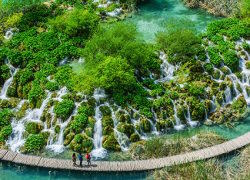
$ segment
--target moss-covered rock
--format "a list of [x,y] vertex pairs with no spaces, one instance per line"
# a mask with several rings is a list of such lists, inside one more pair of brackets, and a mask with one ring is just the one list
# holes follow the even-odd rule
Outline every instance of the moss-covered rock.
[[93,148],[93,143],[91,139],[92,138],[90,138],[85,134],[79,134],[75,135],[73,140],[71,141],[70,145],[70,149],[76,152],[90,152]]
[[[131,121],[130,116],[129,115],[124,112],[126,111],[120,110],[116,113],[116,117],[119,123],[120,122],[125,122],[130,123]],[[133,118],[137,119],[138,117],[139,119],[139,114],[135,112],[134,114],[133,112]]]
[[117,129],[119,131],[125,134],[129,137],[134,133],[134,126],[132,124],[124,123],[122,123],[122,122],[118,124]]
[[54,112],[58,117],[64,119],[62,120],[66,120],[72,113],[75,106],[74,102],[72,100],[64,99],[63,101],[58,103],[59,104],[56,104],[54,108]]
[[120,151],[121,149],[119,144],[115,137],[114,133],[113,133],[109,135],[104,137],[103,142],[103,147],[108,150],[113,151]]
[[64,145],[66,146],[70,144],[73,139],[75,135],[74,133],[70,133],[68,134],[67,134],[64,141]]
[[55,128],[55,133],[58,134],[59,134],[61,128],[60,125],[56,125]]
[[232,109],[237,112],[242,113],[244,113],[247,107],[247,103],[244,97],[245,96],[241,96],[239,97],[235,100],[233,101],[232,105]]
[[150,123],[149,120],[143,117],[141,117],[140,120],[140,126],[143,132],[147,133],[151,132],[151,128],[152,128]]
[[28,122],[25,126],[25,130],[30,134],[38,134],[42,131],[43,127],[44,126],[40,123],[32,122]]
[[111,111],[109,107],[104,105],[105,106],[101,106],[100,108],[100,112],[101,111],[103,116],[110,116],[111,115]]
[[140,140],[140,136],[136,133],[133,133],[130,137],[130,142],[136,142]]
[[46,140],[46,136],[45,138],[44,135],[40,133],[41,134],[30,134],[26,140],[23,148],[23,152],[28,153],[37,153],[39,152],[45,147],[47,139]]

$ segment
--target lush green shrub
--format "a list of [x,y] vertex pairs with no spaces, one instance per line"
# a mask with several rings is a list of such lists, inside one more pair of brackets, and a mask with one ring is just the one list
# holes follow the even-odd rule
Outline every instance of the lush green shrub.
[[25,130],[30,134],[36,134],[40,133],[43,128],[43,125],[39,123],[34,122],[30,122],[25,125]]
[[207,27],[207,34],[210,39],[214,37],[214,35],[224,35],[228,37],[233,40],[237,40],[241,37],[244,37],[248,35],[249,33],[248,27],[247,29],[247,24],[243,21],[239,19],[233,18],[226,18],[224,19],[219,20],[215,21],[212,21]]
[[28,94],[28,98],[33,108],[34,107],[39,107],[41,104],[43,97],[44,99],[45,94],[44,90],[42,88],[38,83],[34,81],[32,84],[32,87]]
[[90,152],[93,148],[93,143],[91,139],[87,136],[84,134],[79,134],[75,135],[74,139],[71,141],[70,146],[71,149],[76,152],[82,152],[80,153],[86,152]]
[[50,90],[51,91],[55,91],[59,89],[59,87],[58,83],[54,82],[50,82],[50,81],[46,83],[46,89]]
[[222,60],[222,58],[221,58],[217,49],[213,47],[209,47],[208,50],[208,54],[210,58],[210,62],[214,65],[218,67],[221,66]]
[[189,88],[189,92],[192,96],[196,96],[203,97],[205,92],[205,89],[203,85],[199,82],[194,82],[190,84]]
[[134,133],[134,126],[132,124],[124,123],[119,123],[117,127],[117,130],[125,134],[129,137]]
[[78,113],[81,114],[83,113],[84,114],[87,116],[92,116],[96,113],[95,112],[94,106],[87,102],[83,102],[79,108],[78,109]]
[[73,101],[71,100],[65,99],[63,100],[57,104],[55,105],[54,109],[54,113],[60,118],[64,120],[66,120],[71,115],[73,111],[75,106]]
[[85,127],[87,126],[88,120],[88,119],[86,115],[81,113],[82,114],[77,114],[79,115],[75,116],[74,120],[70,123],[70,127],[71,131],[75,132],[73,133],[78,133],[82,132]]
[[36,153],[42,150],[46,144],[46,139],[43,134],[30,134],[26,140],[24,146],[25,152],[30,153]]
[[60,16],[58,16],[54,19],[50,20],[49,23],[52,29],[56,32],[58,31],[66,34],[70,36],[81,36],[85,38],[86,39],[94,32],[98,24],[99,20],[98,15],[92,12],[87,11],[89,10],[79,9],[75,8],[73,11],[69,11],[64,14]]
[[1,66],[0,67],[0,75],[1,73],[0,78],[0,85],[2,85],[9,77],[10,79],[10,75],[11,76],[9,67],[7,65],[3,65]]
[[120,151],[121,149],[119,144],[116,139],[114,135],[114,133],[113,133],[109,135],[104,138],[103,145],[104,148],[111,151]]
[[6,126],[10,125],[11,121],[11,119],[13,115],[10,109],[0,109],[0,129],[4,127],[5,126]]
[[10,134],[11,136],[12,130],[12,126],[10,125],[8,125],[1,128],[0,126],[0,143],[5,141],[9,136]]
[[247,106],[246,100],[245,100],[244,96],[240,96],[238,99],[233,101],[232,105],[232,109],[235,111],[237,111],[241,113],[244,113]]
[[103,116],[110,116],[111,115],[111,111],[109,107],[107,106],[101,106],[100,108],[100,112],[101,111]]
[[140,122],[140,126],[142,130],[142,131],[147,133],[151,132],[151,128],[152,128],[150,123],[148,119],[145,118],[141,118]]
[[140,136],[136,133],[133,133],[130,137],[130,141],[132,142],[136,142],[140,140]]
[[207,63],[204,65],[205,71],[206,71],[210,74],[213,72],[214,68],[212,64],[213,63]]
[[204,50],[201,45],[201,40],[200,38],[196,36],[194,32],[190,30],[177,30],[175,31],[160,33],[157,36],[157,42],[161,49],[166,51],[170,62],[176,64],[181,62],[183,63],[194,60],[196,55],[200,53],[200,51],[204,51]]
[[233,72],[238,70],[239,64],[239,60],[236,53],[234,52],[236,51],[230,50],[226,51],[223,55],[224,55],[224,61],[225,65],[227,65]]

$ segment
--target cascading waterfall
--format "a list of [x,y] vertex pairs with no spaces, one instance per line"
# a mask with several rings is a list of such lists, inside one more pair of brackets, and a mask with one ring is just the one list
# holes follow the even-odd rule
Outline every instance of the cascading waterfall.
[[162,74],[160,78],[161,79],[159,79],[154,82],[158,83],[161,82],[165,82],[169,80],[173,79],[174,72],[176,69],[176,67],[172,65],[168,62],[166,58],[166,54],[164,52],[160,52],[160,56],[159,57],[162,61],[162,63],[160,67],[161,67],[161,74]]
[[41,122],[40,119],[45,108],[50,98],[52,93],[47,91],[47,96],[46,98],[39,109],[27,110],[26,113],[25,118],[24,116],[21,120],[13,119],[11,124],[12,128],[12,133],[8,140],[7,139],[6,145],[9,146],[12,151],[19,152],[20,147],[24,145],[25,141],[23,134],[25,131],[25,124],[28,122]]
[[63,146],[64,140],[63,133],[65,129],[69,123],[73,116],[75,116],[77,114],[77,110],[80,104],[81,103],[76,103],[75,106],[75,108],[73,112],[68,119],[64,122],[60,119],[59,118],[60,131],[58,135],[57,141],[53,142],[53,139],[50,139],[48,142],[50,143],[45,147],[48,149],[54,152],[55,153],[62,153],[64,151],[65,147],[64,144]]
[[94,117],[96,121],[94,129],[94,134],[93,138],[94,148],[91,153],[94,158],[97,159],[104,158],[106,156],[107,152],[102,146],[102,142],[103,138],[102,133],[102,114],[100,110],[101,105],[97,105],[95,109],[95,115]]
[[228,104],[231,102],[232,102],[232,98],[230,86],[229,88],[228,86],[224,92],[225,96],[225,103]]
[[7,80],[5,82],[1,90],[0,97],[0,99],[8,99],[7,95],[7,91],[10,85],[12,84],[13,80],[14,77],[18,70],[19,69],[14,68],[10,63],[7,63],[7,65],[10,69],[11,77]]
[[[129,143],[129,139],[125,134],[118,131],[117,128],[118,123],[116,118],[114,110],[111,107],[110,110],[111,108],[111,113],[114,124],[114,130],[115,136],[120,146],[122,151],[127,151],[128,149]],[[119,112],[119,109],[118,110]]]
[[198,122],[196,121],[192,121],[192,119],[190,113],[190,109],[188,105],[187,106],[187,112],[185,116],[186,119],[188,124],[192,127],[196,127],[198,124]]
[[97,159],[103,158],[106,156],[107,152],[102,146],[102,138],[103,140],[102,133],[102,114],[100,110],[100,107],[103,105],[99,105],[100,103],[100,99],[104,98],[106,97],[105,92],[104,90],[97,88],[94,92],[93,98],[94,97],[97,103],[97,105],[95,108],[95,113],[94,118],[96,121],[94,129],[94,137],[93,141],[94,145],[94,148],[91,153],[94,158]]
[[176,123],[176,125],[174,125],[174,129],[178,131],[181,130],[185,128],[185,125],[181,124],[181,122],[177,115],[177,111],[176,106],[174,101],[171,102],[173,102],[174,112],[174,116]]

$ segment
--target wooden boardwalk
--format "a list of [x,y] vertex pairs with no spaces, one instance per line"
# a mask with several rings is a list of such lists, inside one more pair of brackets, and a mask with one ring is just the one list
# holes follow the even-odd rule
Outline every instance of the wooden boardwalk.
[[49,168],[56,169],[70,170],[104,172],[117,171],[122,171],[126,172],[131,171],[144,171],[163,168],[163,167],[168,166],[176,165],[210,158],[225,154],[243,147],[250,144],[250,132],[249,132],[239,137],[223,143],[210,147],[190,152],[185,153],[178,155],[161,158],[135,161],[124,161],[119,162],[113,161],[114,162],[102,161],[94,161],[92,166],[88,166],[78,167],[73,166],[71,160],[67,160],[51,158],[46,158],[37,156],[25,155],[10,151],[6,150],[0,150],[0,161],[6,161],[24,165]]

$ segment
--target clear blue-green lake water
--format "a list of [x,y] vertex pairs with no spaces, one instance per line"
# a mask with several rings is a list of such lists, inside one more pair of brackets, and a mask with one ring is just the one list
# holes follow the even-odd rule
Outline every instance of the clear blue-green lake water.
[[200,32],[205,30],[208,23],[214,20],[218,19],[218,17],[213,16],[207,13],[206,11],[198,9],[192,9],[188,8],[179,0],[146,0],[139,7],[138,11],[132,15],[132,18],[130,18],[126,21],[134,23],[137,27],[138,31],[142,34],[144,40],[148,42],[153,42],[155,38],[155,33],[160,31],[164,31],[166,22],[171,20],[175,22],[179,19],[184,19],[191,20],[195,26],[196,30]]

